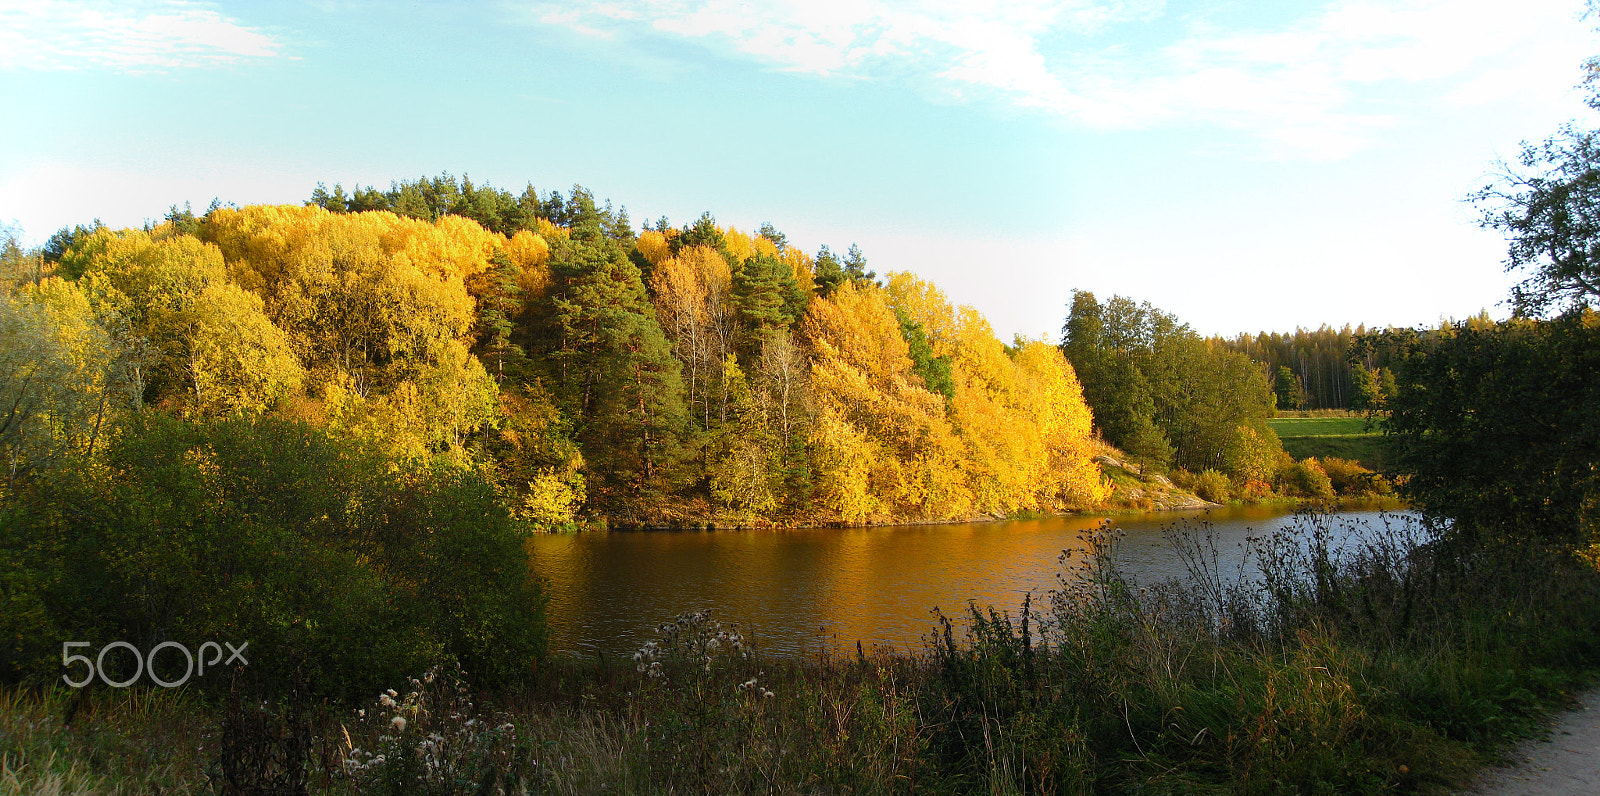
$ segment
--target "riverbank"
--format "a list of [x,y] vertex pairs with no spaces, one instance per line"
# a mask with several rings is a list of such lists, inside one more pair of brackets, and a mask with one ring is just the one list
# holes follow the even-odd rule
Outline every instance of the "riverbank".
[[[65,785],[188,794],[254,760],[281,760],[262,768],[326,793],[489,792],[904,793],[1036,792],[1269,793],[1449,792],[1588,684],[1600,661],[1600,575],[1559,552],[1529,548],[1482,550],[1464,560],[1409,553],[1408,538],[1376,539],[1353,557],[1327,557],[1328,529],[1276,538],[1264,596],[1202,565],[1188,585],[1143,586],[1107,566],[1105,537],[1091,538],[1074,586],[1012,614],[978,609],[941,618],[942,632],[918,652],[774,659],[707,614],[682,615],[624,660],[548,660],[526,690],[476,693],[446,669],[394,685],[395,694],[345,706],[291,704],[269,698],[268,711],[228,709],[229,698],[161,691],[8,692],[0,700],[0,780],[11,793]],[[251,739],[229,763],[222,755],[224,737]]]
[[1108,453],[1102,453],[1093,459],[1111,488],[1109,497],[1100,504],[1073,510],[1059,511],[1026,510],[1009,513],[993,512],[941,518],[926,518],[895,516],[871,516],[854,523],[808,519],[775,520],[767,517],[753,518],[734,514],[710,515],[708,505],[698,512],[668,513],[652,522],[610,520],[602,524],[601,530],[645,531],[656,530],[747,530],[886,527],[921,525],[947,525],[1072,516],[1098,516],[1134,512],[1195,510],[1219,507],[1224,504],[1205,500],[1159,473],[1142,473]]

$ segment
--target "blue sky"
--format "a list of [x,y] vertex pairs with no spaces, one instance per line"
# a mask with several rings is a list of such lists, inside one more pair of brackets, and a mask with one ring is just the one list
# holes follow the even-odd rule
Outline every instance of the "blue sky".
[[1578,0],[1249,2],[895,0],[384,3],[341,0],[242,2],[0,0],[0,218],[35,243],[66,223],[142,224],[178,202],[300,203],[319,182],[377,184],[447,171],[518,192],[530,181],[543,192],[579,183],[627,208],[637,225],[664,215],[679,225],[706,211],[747,231],[769,220],[805,250],[859,244],[875,270],[913,270],[986,314],[999,333],[1055,338],[1073,287],[1148,300],[1210,335],[1347,323],[1415,325],[1497,308],[1513,278],[1502,273],[1503,242],[1462,198],[1492,179],[1497,163],[1571,119],[1586,123],[1580,64],[1600,46]]

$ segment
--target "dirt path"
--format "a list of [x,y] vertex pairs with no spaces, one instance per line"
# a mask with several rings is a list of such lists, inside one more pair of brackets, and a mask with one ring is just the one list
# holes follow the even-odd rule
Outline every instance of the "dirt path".
[[1517,766],[1489,770],[1465,793],[1471,796],[1594,796],[1600,793],[1600,688],[1587,693],[1576,708],[1556,717],[1548,736],[1524,742],[1510,756]]

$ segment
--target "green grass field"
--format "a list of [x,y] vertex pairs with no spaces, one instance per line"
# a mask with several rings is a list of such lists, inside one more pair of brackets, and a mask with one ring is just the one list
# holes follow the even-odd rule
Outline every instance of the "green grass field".
[[1282,437],[1344,437],[1377,434],[1376,426],[1369,427],[1367,419],[1360,416],[1351,417],[1282,417],[1269,419],[1267,423]]
[[1362,416],[1344,417],[1283,417],[1270,419],[1268,423],[1282,440],[1285,450],[1298,459],[1315,456],[1319,458],[1332,457],[1355,460],[1370,469],[1382,471],[1387,462],[1384,442],[1375,425]]

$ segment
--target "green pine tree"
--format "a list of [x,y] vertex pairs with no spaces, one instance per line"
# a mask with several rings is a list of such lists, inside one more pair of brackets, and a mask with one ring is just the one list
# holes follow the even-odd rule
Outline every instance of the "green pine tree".
[[560,339],[552,354],[561,398],[568,415],[574,418],[589,470],[592,498],[618,506],[649,498],[662,488],[664,467],[681,457],[685,412],[680,367],[658,322],[637,270],[614,241],[600,235],[598,224],[590,223],[585,237],[553,241],[551,263],[557,282],[552,289],[552,330]]
[[519,359],[523,354],[521,347],[511,342],[515,327],[513,320],[523,310],[522,290],[518,281],[521,271],[502,250],[496,249],[490,260],[490,269],[470,276],[466,285],[477,300],[477,316],[474,329],[479,351],[492,364],[497,380],[503,377],[507,358]]
[[787,265],[773,258],[759,255],[746,262],[733,273],[732,299],[745,332],[739,348],[746,361],[760,352],[762,342],[775,330],[792,326],[799,316],[795,309],[797,292],[801,301],[805,300],[804,292],[798,290],[793,274]]

